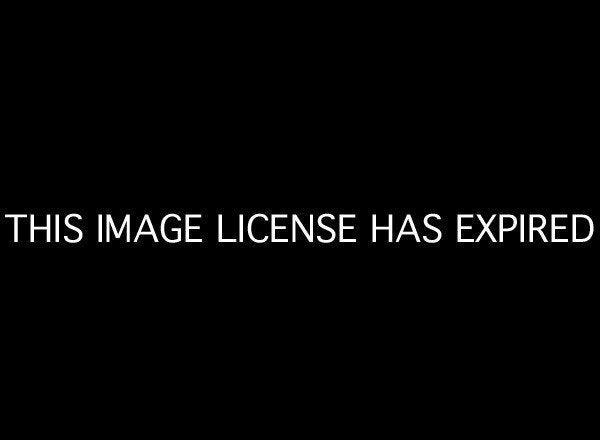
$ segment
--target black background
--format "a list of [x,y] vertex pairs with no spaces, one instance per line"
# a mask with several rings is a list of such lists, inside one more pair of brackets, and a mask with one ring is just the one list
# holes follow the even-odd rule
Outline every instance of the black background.
[[[355,212],[361,214],[361,244],[318,247],[271,246],[259,248],[178,247],[14,246],[3,240],[3,324],[11,413],[22,416],[37,408],[53,426],[82,420],[88,426],[108,427],[114,421],[133,420],[135,426],[174,430],[187,421],[203,426],[207,419],[226,429],[273,428],[281,422],[288,433],[328,420],[331,430],[401,428],[407,419],[427,430],[473,428],[481,421],[488,430],[511,429],[515,422],[532,421],[531,427],[573,428],[573,413],[582,421],[588,412],[585,398],[593,392],[593,342],[597,335],[594,275],[597,241],[586,245],[518,246],[461,246],[455,243],[453,219],[457,213],[585,213],[597,219],[593,154],[597,94],[591,30],[580,17],[549,20],[539,15],[451,11],[310,14],[237,10],[218,15],[211,11],[153,15],[120,13],[100,20],[99,12],[63,22],[29,12],[7,34],[3,63],[3,109],[2,212],[42,213],[151,212],[201,213],[209,218],[219,212]],[[444,241],[438,246],[371,247],[365,221],[373,213],[440,213],[447,222]]]

